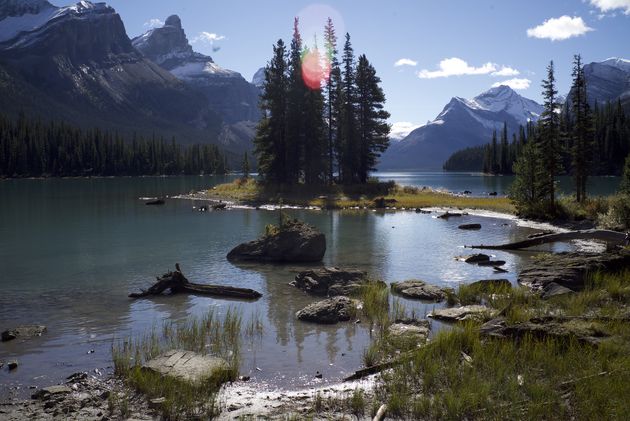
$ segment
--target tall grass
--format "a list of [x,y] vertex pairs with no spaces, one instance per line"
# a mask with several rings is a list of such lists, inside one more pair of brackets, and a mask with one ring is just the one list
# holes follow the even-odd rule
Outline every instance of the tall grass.
[[[200,318],[192,318],[182,323],[165,322],[159,330],[155,328],[143,336],[114,343],[112,349],[115,375],[123,379],[132,387],[152,398],[164,397],[165,401],[161,406],[162,415],[168,419],[183,419],[211,417],[217,414],[216,395],[221,385],[226,381],[234,380],[238,374],[240,358],[242,315],[237,311],[230,308],[223,317],[219,317],[212,309]],[[190,383],[163,376],[152,371],[142,369],[143,364],[171,349],[181,349],[223,358],[228,364],[228,370],[220,370],[213,373],[199,383]],[[258,328],[258,321],[250,322],[255,332]]]

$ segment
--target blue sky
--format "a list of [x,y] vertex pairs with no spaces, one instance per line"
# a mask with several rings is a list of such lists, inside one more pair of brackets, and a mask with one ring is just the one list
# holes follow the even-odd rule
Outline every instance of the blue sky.
[[[271,57],[271,45],[279,38],[290,40],[294,16],[301,15],[306,26],[323,26],[326,15],[332,14],[339,29],[350,32],[356,53],[365,53],[377,70],[387,97],[387,108],[392,115],[391,123],[407,122],[418,125],[433,119],[452,96],[472,97],[500,82],[512,79],[522,95],[540,101],[540,82],[550,59],[556,63],[558,85],[562,93],[569,89],[572,55],[580,52],[585,62],[598,61],[614,56],[630,59],[630,0],[530,0],[526,1],[496,0],[423,0],[357,1],[345,0],[325,2],[267,0],[263,1],[240,1],[187,0],[169,1],[147,0],[109,0],[109,4],[119,12],[131,37],[146,31],[150,22],[164,21],[170,14],[179,14],[189,40],[198,39],[193,45],[196,50],[211,55],[219,65],[240,72],[247,79]],[[406,65],[394,66],[400,59],[407,59]],[[61,0],[52,0],[55,5],[69,4]]]

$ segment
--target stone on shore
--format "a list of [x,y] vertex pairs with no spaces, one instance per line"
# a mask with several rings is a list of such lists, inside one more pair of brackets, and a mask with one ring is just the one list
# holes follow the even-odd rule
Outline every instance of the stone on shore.
[[35,337],[40,336],[46,331],[46,327],[42,325],[23,325],[4,331],[1,335],[1,339],[3,342],[13,340],[19,338],[23,339]]
[[296,317],[300,320],[305,321],[323,324],[333,324],[344,321],[348,321],[356,317],[357,309],[360,304],[356,301],[344,296],[336,296],[331,298],[316,302],[309,305],[296,313]]
[[447,322],[459,322],[469,320],[476,320],[481,321],[493,317],[496,313],[496,311],[486,306],[480,305],[468,305],[466,306],[437,309],[428,315],[428,317]]
[[191,351],[177,350],[171,350],[145,363],[141,368],[149,370],[174,379],[192,384],[198,384],[209,378],[221,373],[225,374],[225,378],[227,381],[228,364],[224,359],[200,354]]
[[289,284],[314,295],[327,296],[350,295],[359,293],[362,286],[366,285],[369,281],[367,273],[363,271],[349,269],[349,270],[332,267],[327,267],[309,270],[298,273],[294,280]]
[[238,245],[228,253],[227,258],[233,261],[287,262],[317,262],[322,260],[326,250],[326,240],[324,235],[312,226],[296,220],[286,223],[275,231],[256,240]]
[[432,285],[420,280],[407,280],[407,281],[391,283],[391,288],[393,292],[407,298],[438,302],[444,300],[447,295],[445,289]]
[[39,390],[32,395],[32,399],[36,399],[45,400],[62,395],[70,394],[73,390],[71,388],[65,385],[55,385],[53,386],[45,387]]
[[428,320],[408,319],[397,319],[388,329],[388,339],[395,341],[412,341],[421,344],[427,341],[430,331],[430,323]]

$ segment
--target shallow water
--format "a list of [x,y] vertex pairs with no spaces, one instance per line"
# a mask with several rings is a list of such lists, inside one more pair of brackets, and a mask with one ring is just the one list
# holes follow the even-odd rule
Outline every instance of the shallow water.
[[[163,206],[145,206],[139,197],[174,195],[228,181],[229,177],[187,177],[20,180],[0,180],[0,331],[17,324],[45,324],[49,331],[41,337],[25,342],[0,343],[0,361],[19,359],[20,367],[14,371],[0,370],[0,399],[12,394],[27,394],[29,385],[53,385],[74,372],[98,369],[105,373],[111,370],[110,349],[114,340],[145,332],[167,320],[182,320],[191,315],[202,315],[212,306],[221,314],[231,307],[241,309],[245,323],[252,314],[259,314],[265,326],[262,338],[244,345],[241,373],[271,388],[292,388],[334,382],[361,367],[362,354],[370,339],[366,323],[322,326],[296,321],[295,312],[316,299],[288,285],[297,272],[313,265],[234,265],[225,259],[226,252],[239,243],[257,237],[269,223],[278,221],[277,211],[237,209],[203,213],[192,211],[193,202],[172,199]],[[388,282],[417,278],[442,286],[502,276],[515,282],[515,272],[533,253],[496,253],[497,258],[507,261],[508,274],[494,275],[492,269],[473,266],[455,260],[453,256],[473,252],[462,248],[463,244],[505,242],[525,237],[535,229],[516,226],[516,222],[470,215],[445,221],[430,215],[402,212],[289,210],[289,214],[313,224],[326,234],[327,250],[323,264],[365,269],[374,277]],[[133,301],[126,294],[149,286],[156,276],[172,269],[177,261],[190,281],[224,284],[257,289],[264,297],[253,303],[181,295]],[[409,308],[424,316],[436,305],[400,299]],[[460,231],[457,225],[476,221],[484,225],[481,231]],[[317,370],[323,373],[323,380],[313,379]],[[441,327],[434,321],[434,331]]]

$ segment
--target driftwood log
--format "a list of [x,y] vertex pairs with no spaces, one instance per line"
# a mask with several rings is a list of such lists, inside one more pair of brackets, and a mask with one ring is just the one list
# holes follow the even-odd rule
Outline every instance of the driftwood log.
[[173,272],[169,272],[157,278],[157,282],[148,289],[138,293],[131,293],[128,297],[135,298],[139,298],[154,295],[160,295],[168,289],[171,294],[181,293],[185,293],[233,298],[254,300],[260,298],[263,294],[251,289],[217,285],[213,285],[190,283],[180,270],[179,264],[176,264],[176,270]]
[[589,230],[573,231],[543,235],[521,241],[498,245],[483,245],[464,246],[467,248],[500,250],[517,250],[554,242],[564,242],[572,240],[595,240],[604,241],[611,244],[623,244],[628,242],[628,234],[609,230],[594,230]]

